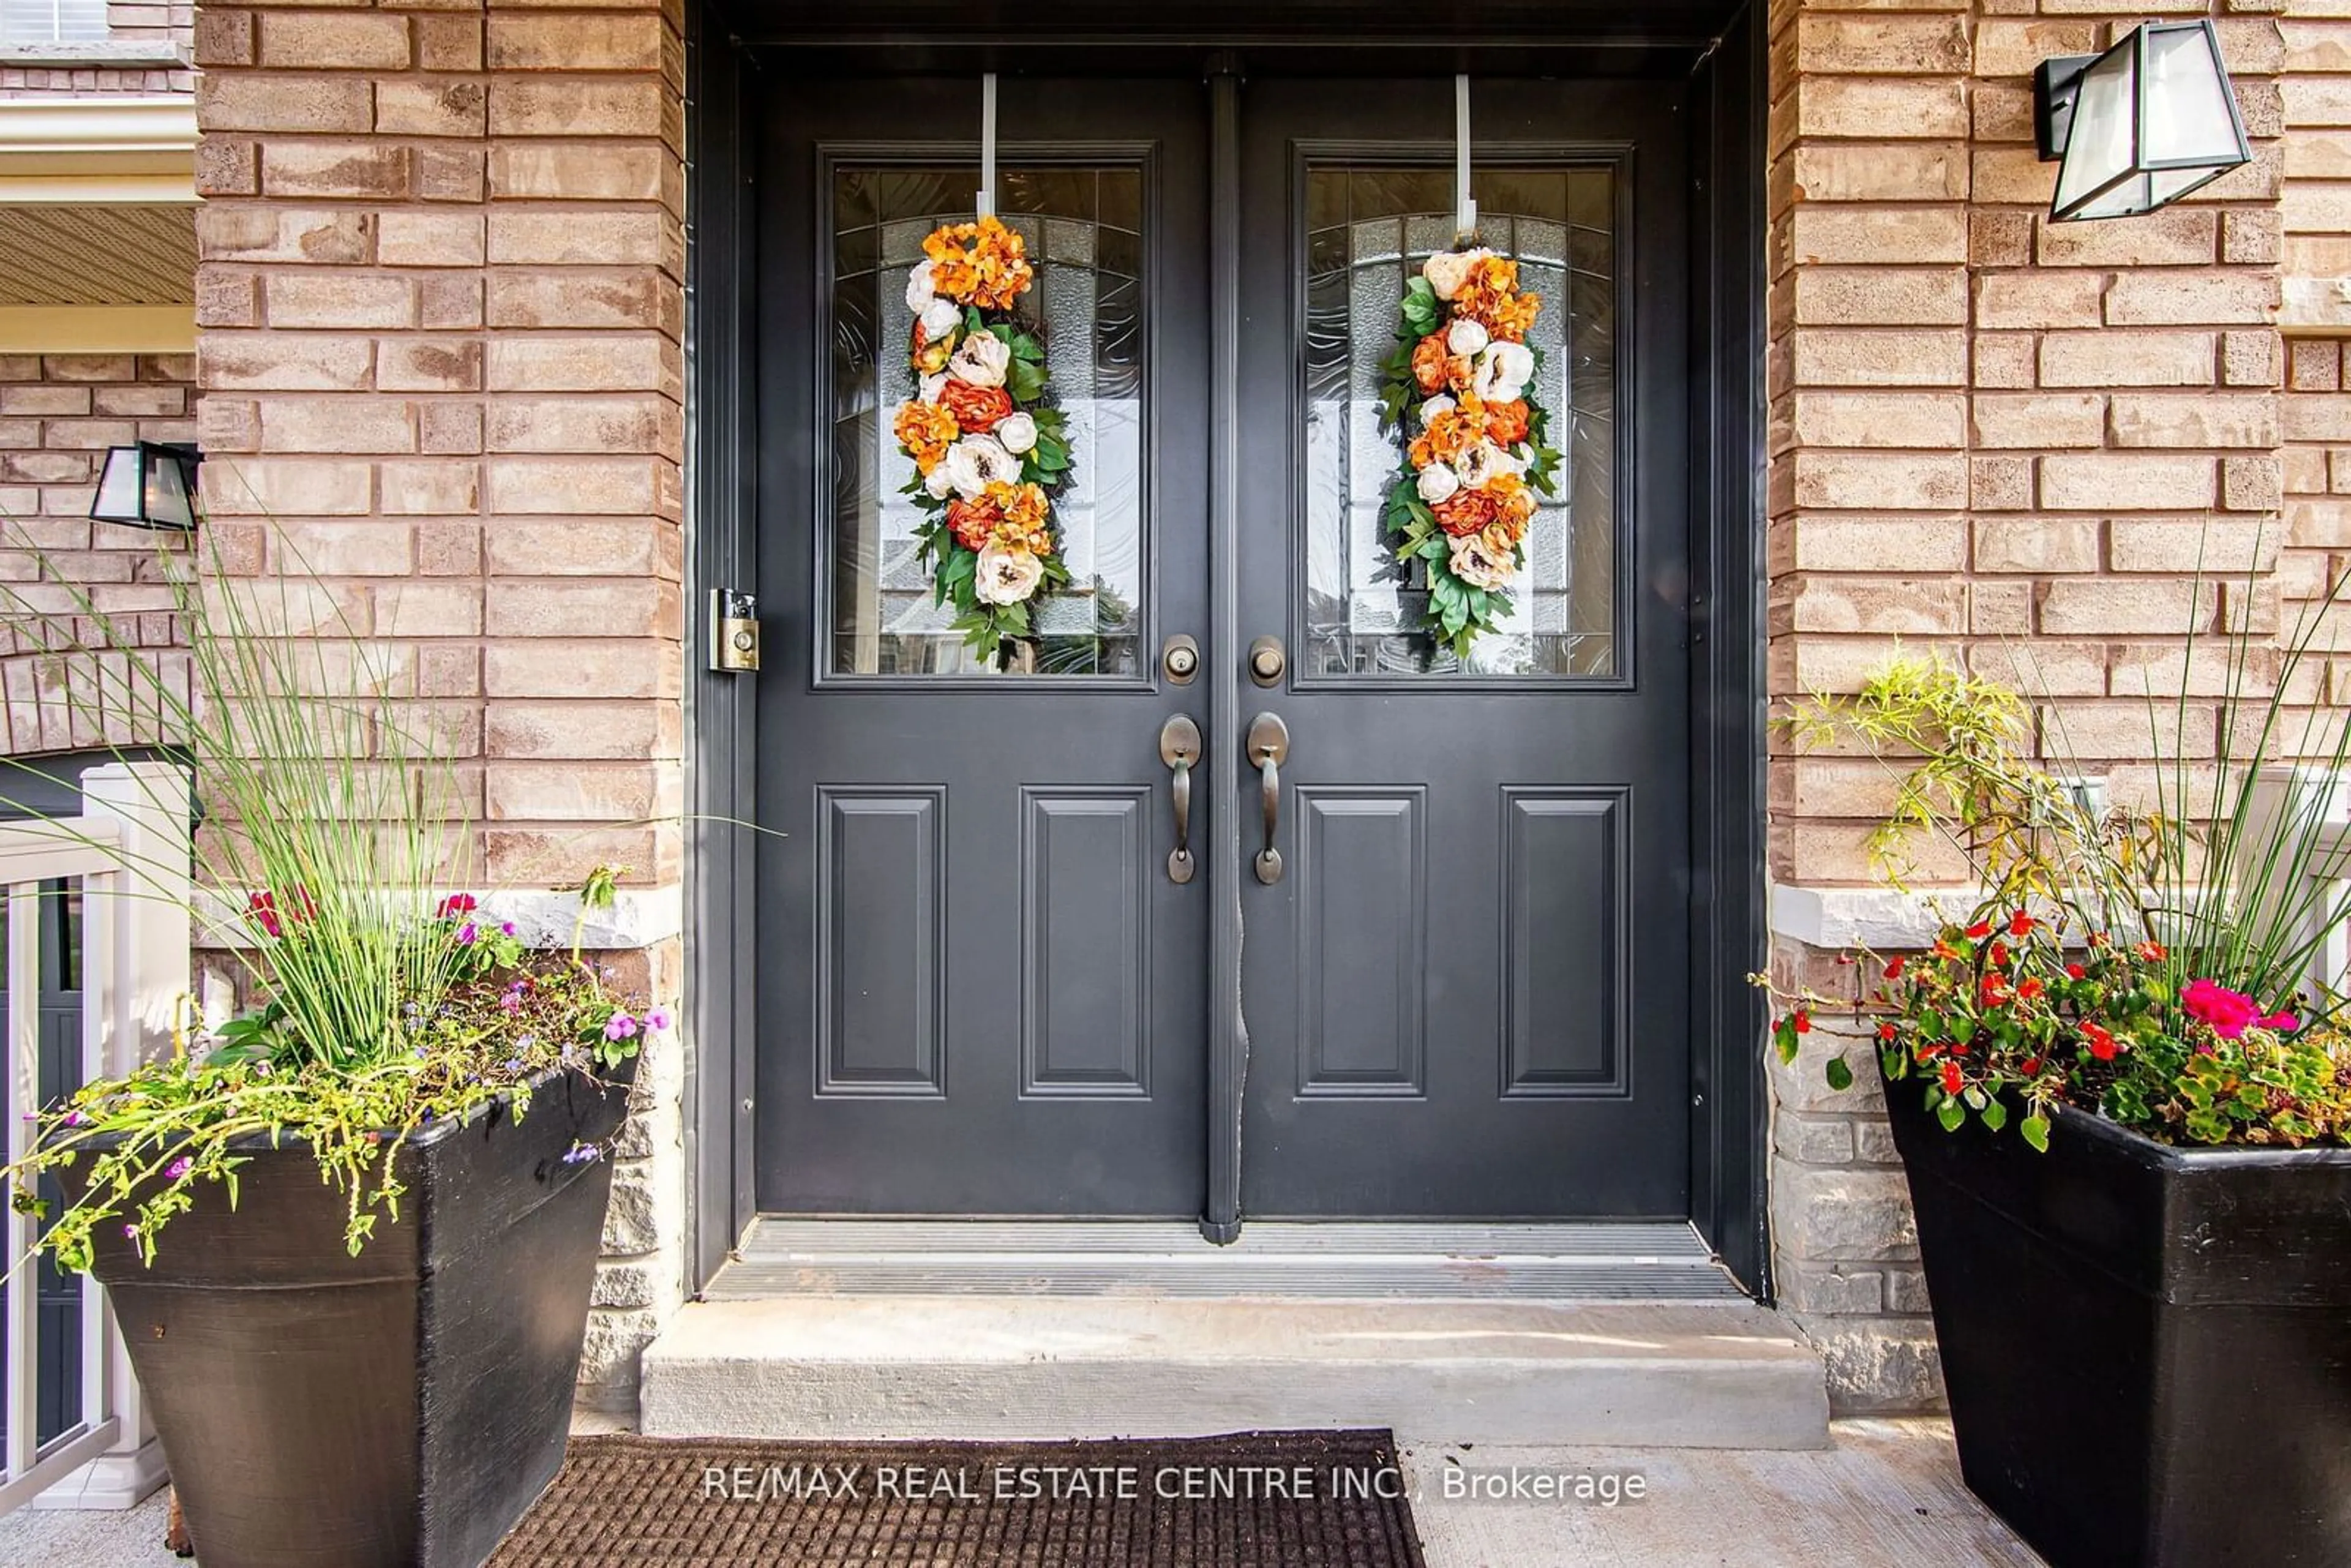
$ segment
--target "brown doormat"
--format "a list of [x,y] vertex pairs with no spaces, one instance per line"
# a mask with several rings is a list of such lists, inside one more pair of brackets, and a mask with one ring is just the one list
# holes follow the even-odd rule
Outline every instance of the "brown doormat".
[[574,1440],[561,1472],[491,1560],[489,1568],[1424,1568],[1392,1437],[1386,1430],[1253,1433],[1193,1439],[1005,1443],[845,1444],[596,1437]]

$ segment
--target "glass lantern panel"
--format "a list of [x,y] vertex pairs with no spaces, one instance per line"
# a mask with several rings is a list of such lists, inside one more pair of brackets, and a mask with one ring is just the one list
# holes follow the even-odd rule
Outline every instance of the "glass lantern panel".
[[2111,51],[2086,68],[2082,78],[2057,183],[2054,205],[2063,214],[2130,173],[2135,166],[2136,52],[2126,46]]
[[2153,164],[2192,161],[2208,165],[2230,165],[2245,157],[2229,99],[2230,89],[2224,67],[2205,27],[2198,26],[2150,29],[2147,37],[2148,82],[2147,123],[2144,131],[2143,162]]

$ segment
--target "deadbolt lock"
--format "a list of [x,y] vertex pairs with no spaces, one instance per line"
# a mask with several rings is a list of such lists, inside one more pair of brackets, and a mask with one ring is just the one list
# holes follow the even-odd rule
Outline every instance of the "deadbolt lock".
[[1261,687],[1272,687],[1281,681],[1286,672],[1286,654],[1280,638],[1266,634],[1258,638],[1250,644],[1248,659],[1248,672],[1252,681]]
[[1199,663],[1197,644],[1192,637],[1182,633],[1168,637],[1163,648],[1162,667],[1165,677],[1172,685],[1189,685],[1196,675]]
[[724,589],[714,589],[710,595],[709,668],[720,673],[748,673],[760,668],[760,634],[754,595]]

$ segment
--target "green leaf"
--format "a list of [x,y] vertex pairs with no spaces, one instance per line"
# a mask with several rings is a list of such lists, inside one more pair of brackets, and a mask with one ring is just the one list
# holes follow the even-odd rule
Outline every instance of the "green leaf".
[[1854,1075],[1844,1055],[1840,1054],[1825,1063],[1825,1076],[1830,1088],[1841,1092],[1850,1088],[1854,1080]]
[[1795,1029],[1793,1015],[1780,1019],[1773,1026],[1772,1032],[1773,1042],[1782,1065],[1792,1063],[1799,1053],[1799,1037]]
[[1946,1131],[1956,1131],[1965,1120],[1966,1113],[1964,1104],[1957,1098],[1947,1097],[1938,1108],[1936,1113],[1938,1121]]
[[1989,1101],[1980,1111],[1980,1117],[1987,1128],[1994,1132],[2000,1131],[2006,1124],[2008,1113],[2004,1103],[1995,1098]]
[[2034,1113],[2024,1117],[2020,1124],[2020,1132],[2025,1142],[2038,1151],[2045,1153],[2048,1147],[2049,1122],[2044,1116]]

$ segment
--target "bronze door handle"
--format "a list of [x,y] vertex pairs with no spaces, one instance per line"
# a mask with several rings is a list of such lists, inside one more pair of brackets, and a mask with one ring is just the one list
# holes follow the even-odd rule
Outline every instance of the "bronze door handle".
[[1160,736],[1160,757],[1172,772],[1171,787],[1176,827],[1176,846],[1168,857],[1167,871],[1170,881],[1178,884],[1188,883],[1196,873],[1196,862],[1188,847],[1192,770],[1202,754],[1202,738],[1196,724],[1186,716],[1177,715],[1165,721]]
[[1283,873],[1282,859],[1276,846],[1280,793],[1280,765],[1287,760],[1290,740],[1284,723],[1272,713],[1261,713],[1251,722],[1246,739],[1247,757],[1259,771],[1263,818],[1263,847],[1254,858],[1253,868],[1259,883],[1270,885],[1280,882]]

